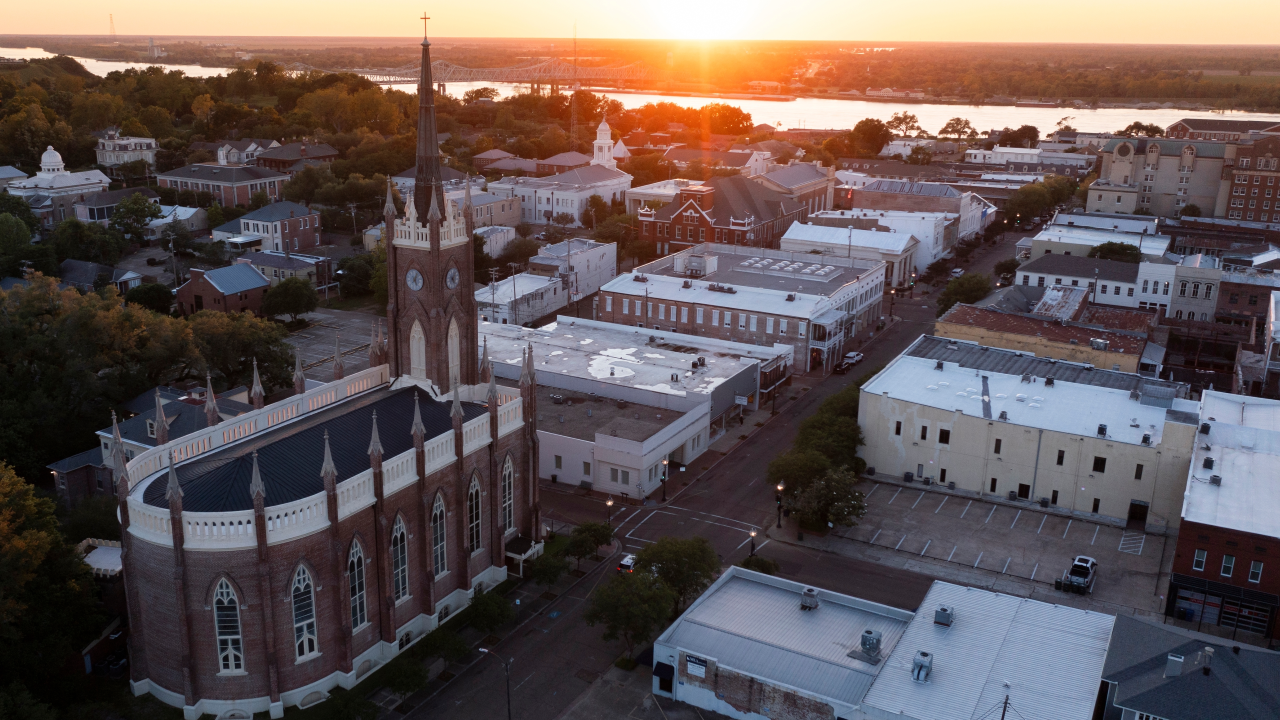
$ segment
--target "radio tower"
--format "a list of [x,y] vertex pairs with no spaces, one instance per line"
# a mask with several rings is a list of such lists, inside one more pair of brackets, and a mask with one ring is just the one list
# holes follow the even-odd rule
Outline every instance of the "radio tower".
[[116,40],[116,30],[114,25],[114,21],[113,14],[109,14],[110,37],[113,42],[117,41]]
[[577,66],[576,21],[574,27],[574,36],[573,40],[574,48],[573,76],[571,86],[571,96],[570,100],[571,116],[571,122],[569,143],[571,151],[577,152],[578,148],[578,138],[576,104],[576,93],[578,89],[578,85],[576,77]]

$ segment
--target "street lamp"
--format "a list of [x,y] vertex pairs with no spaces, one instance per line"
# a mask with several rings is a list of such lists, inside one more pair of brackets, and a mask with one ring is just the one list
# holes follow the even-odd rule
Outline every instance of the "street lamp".
[[606,499],[606,525],[611,528],[611,509],[614,503],[613,498]]
[[[508,720],[511,720],[512,714],[511,706],[510,679],[509,671],[511,662],[513,662],[514,658],[505,661],[494,653],[494,657],[499,660],[503,667],[506,680],[507,710],[507,714]],[[481,653],[491,654],[489,650],[485,648],[478,648]]]
[[890,293],[890,298],[891,302],[889,315],[892,319],[893,314],[893,310],[896,293],[896,289],[891,288]]
[[783,500],[782,496],[782,492],[784,488],[784,484],[780,482],[776,485],[777,495],[776,493],[777,516],[777,528],[781,530],[782,526],[781,520],[782,518],[782,504]]
[[666,488],[668,467],[669,459],[662,459],[662,475],[661,479],[662,489],[662,502],[667,502]]
[[755,556],[756,552],[755,537],[756,539],[757,533],[754,529],[750,533],[751,543],[751,547],[750,556]]

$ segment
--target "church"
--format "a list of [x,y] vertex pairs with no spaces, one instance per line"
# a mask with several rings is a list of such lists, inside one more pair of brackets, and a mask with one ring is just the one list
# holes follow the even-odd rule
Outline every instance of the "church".
[[[255,377],[253,411],[223,420],[210,396],[207,427],[127,458],[117,430],[111,448],[122,533],[123,564],[128,607],[131,688],[183,709],[185,717],[250,718],[261,711],[282,718],[286,706],[308,707],[325,700],[333,688],[350,688],[466,606],[473,595],[506,580],[507,570],[540,553],[542,546],[537,482],[536,389],[530,349],[518,389],[497,386],[485,353],[478,351],[469,196],[458,206],[444,198],[428,40],[423,40],[420,79],[416,186],[403,218],[398,217],[388,189],[386,221],[394,230],[388,252],[388,331],[371,342],[371,368],[346,376],[335,357],[334,381],[307,391],[299,366],[294,396],[267,406]],[[166,441],[168,421],[160,414],[155,431]]]

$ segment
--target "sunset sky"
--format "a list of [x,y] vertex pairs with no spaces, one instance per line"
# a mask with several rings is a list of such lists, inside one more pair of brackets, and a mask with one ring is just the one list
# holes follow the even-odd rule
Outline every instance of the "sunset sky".
[[[167,0],[51,0],[6,3],[0,32],[22,34],[107,34],[109,13],[113,13],[119,35],[189,35],[410,36],[420,32],[418,18],[425,8],[431,17],[434,37],[569,37],[576,21],[580,38],[766,39],[821,40],[1273,44],[1280,43],[1280,3],[1273,0],[1219,0],[1207,6],[1203,1],[1173,0],[1158,4],[1091,0],[1051,4],[1012,0],[980,0],[963,4],[931,0],[900,3],[857,0],[653,0],[646,2],[583,0],[497,0],[432,3],[385,0],[374,3],[327,0],[224,1],[213,4],[174,3]],[[966,16],[956,16],[962,6]]]

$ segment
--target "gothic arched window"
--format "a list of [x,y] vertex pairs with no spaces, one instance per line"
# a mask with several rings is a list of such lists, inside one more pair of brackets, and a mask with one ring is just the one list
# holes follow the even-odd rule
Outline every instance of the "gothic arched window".
[[214,598],[214,615],[219,657],[220,672],[240,672],[244,669],[241,632],[237,596],[226,579],[222,579],[216,587]]
[[468,549],[473,553],[482,546],[481,531],[481,493],[479,483],[473,480],[468,496],[467,510],[468,516]]
[[514,464],[508,455],[504,465],[501,478],[501,509],[502,527],[505,532],[514,527],[514,519],[513,515],[514,505]]
[[296,572],[291,590],[296,654],[299,660],[318,653],[313,584],[310,573],[301,566]]
[[411,330],[409,344],[410,348],[411,372],[412,377],[426,378],[426,356],[425,335],[419,322],[415,320]]
[[398,601],[409,596],[407,552],[407,532],[402,518],[397,517],[391,539],[391,556],[393,576],[393,585],[394,599]]
[[437,496],[433,508],[431,521],[433,568],[435,575],[439,576],[447,571],[446,540],[446,512],[443,497]]
[[349,555],[348,570],[352,629],[354,630],[364,625],[367,621],[367,613],[365,595],[365,562],[361,547],[358,541],[353,541]]
[[456,318],[452,318],[447,331],[448,373],[449,387],[450,391],[460,379],[461,360],[460,355],[460,335]]

